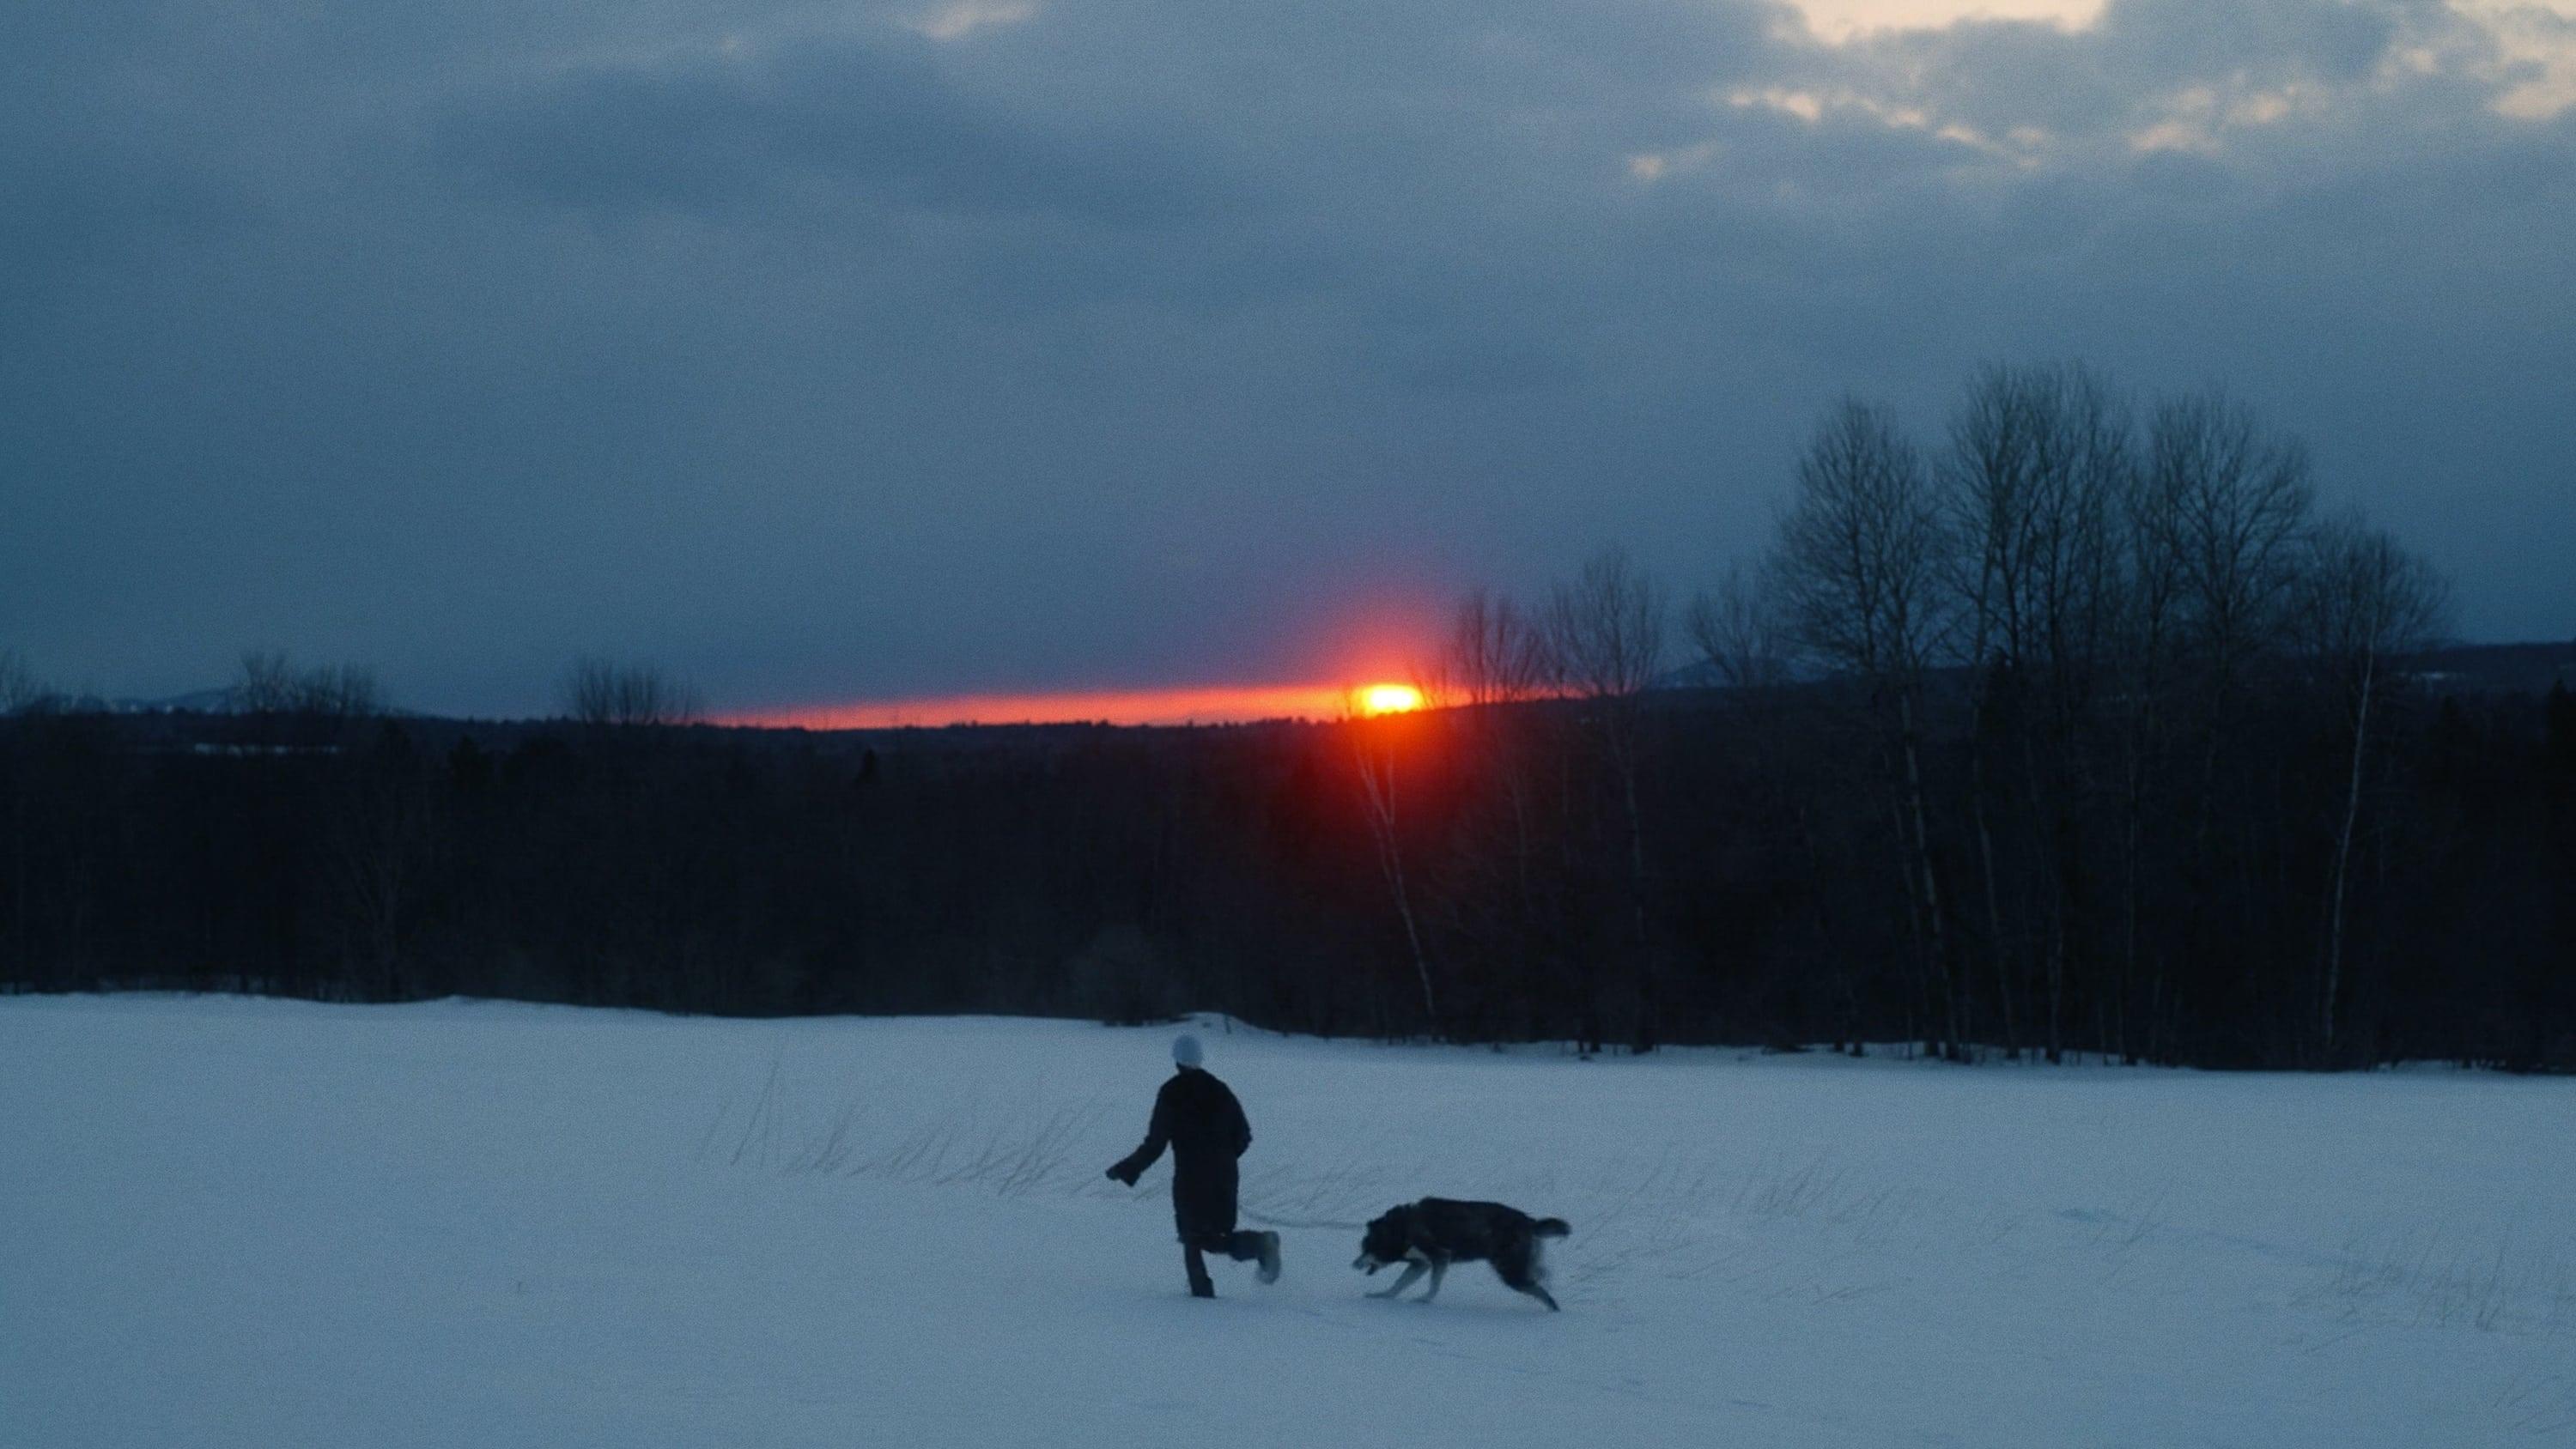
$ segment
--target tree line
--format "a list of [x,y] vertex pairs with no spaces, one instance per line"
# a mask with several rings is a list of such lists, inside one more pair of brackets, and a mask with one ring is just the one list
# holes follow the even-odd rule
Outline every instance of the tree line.
[[722,1013],[1008,1011],[1131,1021],[1214,1008],[1287,1030],[1641,1050],[1696,1041],[2210,1065],[2340,1068],[2419,1058],[2576,1068],[2576,709],[2567,691],[2463,690],[2434,677],[2447,589],[2431,567],[2356,513],[2322,510],[2300,445],[2217,392],[2132,404],[2073,365],[1983,369],[1929,447],[1883,408],[1847,399],[1819,420],[1755,558],[1684,604],[1617,550],[1537,597],[1466,596],[1419,680],[1435,708],[1381,717],[1186,730],[1076,726],[815,733],[704,726],[692,695],[652,667],[586,660],[568,670],[555,720],[482,725],[386,714],[370,673],[249,655],[227,715],[122,716],[74,707],[0,660],[0,989],[176,987],[383,1001],[458,994]]

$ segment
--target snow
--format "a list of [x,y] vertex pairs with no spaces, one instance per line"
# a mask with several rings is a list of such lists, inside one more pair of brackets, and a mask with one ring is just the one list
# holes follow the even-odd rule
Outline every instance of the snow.
[[[1099,1175],[1140,1137],[1170,1033],[1007,1019],[720,1021],[477,1002],[366,1009],[226,998],[0,999],[0,1437],[6,1445],[1259,1445],[1263,1444],[2462,1445],[2576,1441],[2576,1159],[2567,1150],[2576,1083],[2442,1072],[2303,1078],[1689,1053],[1615,1060],[1284,1039],[1203,1022],[1210,1064],[1245,1100],[1258,1138],[1245,1165],[1248,1216],[1282,1228],[1288,1273],[1265,1289],[1245,1265],[1217,1264],[1219,1300],[1189,1300],[1169,1230],[1167,1163],[1131,1192]],[[1425,1193],[1498,1199],[1575,1226],[1551,1251],[1558,1315],[1464,1266],[1432,1307],[1371,1300],[1350,1264],[1366,1217]]]

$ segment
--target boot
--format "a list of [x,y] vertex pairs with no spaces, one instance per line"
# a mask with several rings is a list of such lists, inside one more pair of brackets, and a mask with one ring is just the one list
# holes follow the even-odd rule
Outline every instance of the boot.
[[1192,1296],[1199,1298],[1211,1298],[1215,1296],[1212,1281],[1207,1271],[1201,1249],[1194,1244],[1184,1245],[1185,1266]]
[[1258,1261],[1258,1279],[1265,1284],[1275,1282],[1280,1274],[1281,1266],[1279,1235],[1274,1231],[1237,1231],[1230,1236],[1227,1246],[1228,1255],[1238,1261]]

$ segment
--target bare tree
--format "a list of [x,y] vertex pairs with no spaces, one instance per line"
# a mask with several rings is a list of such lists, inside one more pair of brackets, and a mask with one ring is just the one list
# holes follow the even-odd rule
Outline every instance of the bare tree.
[[1592,556],[1571,583],[1559,585],[1553,595],[1545,626],[1567,690],[1589,700],[1635,700],[1654,685],[1664,664],[1667,602],[1661,587],[1615,546]]
[[1440,1036],[1441,1019],[1429,961],[1408,878],[1398,806],[1398,760],[1405,727],[1417,722],[1407,713],[1365,718],[1354,702],[1342,722],[1354,745],[1354,760],[1361,785],[1365,813],[1382,874],[1406,939],[1410,960],[1415,968],[1430,1035]]
[[2273,434],[2246,408],[2215,391],[2168,401],[2157,408],[2150,433],[2148,464],[2155,490],[2170,508],[2170,546],[2176,549],[2182,621],[2217,703],[2240,684],[2250,662],[2285,639],[2313,500],[2308,457],[2297,440]]
[[1780,591],[1785,623],[1795,641],[1820,661],[1883,688],[1917,685],[1947,630],[1938,588],[1950,542],[1921,457],[1888,413],[1856,400],[1846,400],[1820,423],[1797,469],[1793,502],[1781,518],[1770,572]]
[[1795,495],[1781,519],[1772,564],[1790,634],[1815,659],[1862,682],[1885,735],[1885,756],[1896,830],[1921,958],[1940,982],[1941,1047],[1953,1053],[1960,1043],[1959,1004],[1951,970],[1940,881],[1932,850],[1921,760],[1919,711],[1923,676],[1948,632],[1940,586],[1951,542],[1921,456],[1888,413],[1848,398],[1821,421],[1797,469]]
[[283,650],[250,650],[241,655],[235,683],[230,688],[231,704],[239,711],[258,715],[295,714],[344,720],[376,716],[384,712],[381,692],[373,671],[355,664],[298,669]]
[[1781,624],[1755,573],[1740,563],[1730,567],[1718,586],[1694,595],[1686,622],[1691,641],[1718,683],[1737,691],[1774,688],[1788,679],[1787,642],[1782,636]]
[[594,726],[660,726],[693,723],[701,710],[695,692],[650,664],[623,664],[595,656],[578,659],[565,673],[558,690],[565,715],[583,724]]
[[[2122,1060],[2160,1060],[2165,1016],[2171,1003],[2166,988],[2167,967],[2162,955],[2147,960],[2146,884],[2150,809],[2162,787],[2173,733],[2174,697],[2182,671],[2184,571],[2182,478],[2175,468],[2142,464],[2132,468],[2113,516],[2112,575],[2107,625],[2113,637],[2110,686],[2117,701],[2121,847],[2121,910],[2117,1001],[2121,1004],[2110,1035]],[[2146,983],[2145,1020],[2133,1027],[2129,1014],[2142,981]]]
[[2134,469],[2126,412],[2106,383],[2079,364],[1981,369],[1951,423],[1951,450],[1940,471],[1945,507],[1959,547],[1952,562],[1965,614],[1967,662],[2025,671],[2068,697],[2046,701],[2052,709],[2075,710],[2095,682],[2090,671],[2106,644],[2113,579],[2114,519]]
[[230,692],[232,706],[238,711],[254,714],[273,714],[289,712],[294,706],[297,694],[292,666],[284,652],[271,650],[250,650],[240,657],[237,676]]
[[1513,599],[1477,588],[1462,598],[1453,611],[1450,631],[1425,687],[1426,698],[1461,711],[1453,733],[1460,747],[1474,751],[1481,764],[1481,775],[1496,785],[1510,818],[1512,874],[1517,886],[1516,902],[1525,909],[1533,885],[1534,839],[1527,743],[1534,719],[1529,711],[1511,708],[1555,693],[1561,668],[1541,624]]
[[324,666],[307,672],[298,679],[299,707],[309,713],[340,719],[370,718],[384,713],[382,694],[373,670],[351,664]]
[[2246,852],[2219,839],[2222,828],[2252,829],[2255,821],[2227,782],[2228,766],[2245,755],[2242,714],[2251,692],[2284,664],[2291,641],[2296,584],[2305,559],[2314,496],[2306,450],[2295,438],[2272,431],[2248,408],[2213,390],[2162,402],[2151,418],[2143,464],[2158,544],[2172,553],[2149,567],[2170,576],[2171,694],[2175,723],[2193,737],[2198,758],[2185,815],[2192,843],[2182,856],[2179,909],[2197,919],[2204,944],[2226,939],[2263,914],[2263,885],[2242,867]]
[[1542,627],[1514,599],[1478,588],[1461,598],[1452,613],[1450,630],[1436,662],[1423,681],[1426,698],[1439,705],[1473,707],[1523,702],[1551,693],[1558,671]]
[[1548,641],[1542,616],[1511,597],[1479,587],[1457,600],[1439,651],[1416,675],[1428,701],[1443,707],[1437,723],[1448,778],[1458,783],[1446,831],[1422,878],[1431,920],[1445,929],[1453,958],[1477,960],[1478,969],[1449,1013],[1448,1027],[1504,1035],[1534,1022],[1547,983],[1542,942],[1554,938],[1542,922],[1563,895],[1564,873],[1543,871],[1538,857],[1551,825],[1538,767],[1551,758],[1571,769],[1562,749],[1563,723],[1551,709],[1522,707],[1561,693],[1561,669]]
[[53,697],[53,693],[42,685],[22,655],[14,650],[0,648],[0,716],[31,712]]
[[2013,941],[2005,926],[1994,849],[1997,784],[1990,761],[1998,714],[2012,715],[2014,687],[2031,641],[2029,585],[2042,501],[2059,463],[2050,417],[2054,380],[2034,372],[1989,365],[1977,374],[1950,425],[1951,450],[1937,471],[1944,504],[1960,546],[1950,561],[1965,617],[1965,654],[1974,709],[1971,733],[1969,805],[1986,916],[1985,948],[1993,969],[2007,1055],[2019,1056]]
[[1663,588],[1615,546],[1588,559],[1574,580],[1556,587],[1545,622],[1549,649],[1561,672],[1562,688],[1586,703],[1585,717],[1597,733],[1619,797],[1625,830],[1630,906],[1639,975],[1637,1045],[1651,1045],[1651,1013],[1647,921],[1647,865],[1639,795],[1644,695],[1656,685],[1665,663],[1668,604]]
[[1987,947],[1994,966],[2007,1049],[2018,1052],[2012,935],[2006,928],[1994,850],[1994,818],[2007,797],[1996,768],[2017,769],[2035,847],[2050,863],[2043,946],[2045,1046],[2052,1062],[2062,1055],[2065,974],[2082,908],[2075,788],[2080,737],[2108,650],[2117,583],[2113,520],[2132,471],[2126,416],[2106,384],[2080,365],[1987,366],[1975,376],[1950,426],[1951,448],[1938,473],[1946,513],[1959,546],[1951,560],[1974,710],[1970,805],[1985,899]]
[[2334,518],[2315,531],[2298,591],[2297,614],[2307,654],[2340,697],[2351,737],[2348,780],[2335,842],[2324,949],[2321,953],[2317,1030],[2329,1063],[2336,1048],[2339,1002],[2343,986],[2346,906],[2352,849],[2361,812],[2374,709],[2396,682],[2387,664],[2388,656],[2426,647],[2445,625],[2449,586],[2429,564],[2353,513]]

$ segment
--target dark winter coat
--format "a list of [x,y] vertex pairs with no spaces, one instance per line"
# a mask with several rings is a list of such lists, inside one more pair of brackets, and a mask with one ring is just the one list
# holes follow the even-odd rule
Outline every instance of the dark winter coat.
[[1237,1212],[1238,1160],[1253,1138],[1239,1101],[1222,1081],[1202,1069],[1184,1068],[1167,1080],[1158,1093],[1146,1139],[1134,1152],[1110,1169],[1110,1175],[1131,1184],[1170,1147],[1175,1164],[1172,1190],[1176,1225],[1181,1241],[1205,1245],[1233,1233]]

